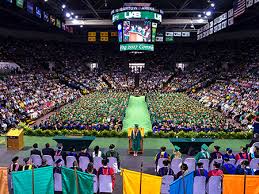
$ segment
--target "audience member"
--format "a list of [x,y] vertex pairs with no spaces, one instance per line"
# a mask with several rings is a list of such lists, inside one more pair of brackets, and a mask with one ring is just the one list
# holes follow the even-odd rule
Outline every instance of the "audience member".
[[38,148],[38,144],[36,143],[34,144],[33,145],[33,149],[31,151],[31,155],[37,155],[41,156],[41,152]]
[[242,146],[240,148],[240,152],[237,154],[236,154],[235,158],[237,162],[239,159],[245,159],[249,161],[250,161],[250,157],[248,153],[247,152],[247,148],[246,148]]
[[222,157],[223,160],[225,160],[225,158],[231,159],[235,159],[235,155],[232,153],[232,149],[230,148],[226,148],[226,152]]
[[165,158],[170,159],[170,155],[166,152],[166,148],[167,147],[163,146],[160,148],[160,152],[156,154],[155,159],[155,163],[157,167],[158,163],[158,160],[161,158]]
[[50,148],[50,144],[48,142],[47,144],[46,142],[45,147],[46,148],[42,149],[42,155],[47,155],[52,156],[53,160],[54,158],[55,152],[53,148]]
[[208,172],[205,168],[204,170],[203,163],[202,162],[198,162],[197,165],[197,167],[194,173],[194,176],[206,176],[204,177],[208,178]]
[[170,167],[170,165],[169,167],[170,161],[169,160],[165,160],[163,161],[164,167],[160,168],[158,172],[158,176],[162,176],[169,175],[175,176],[174,172],[173,171]]
[[184,163],[182,163],[180,167],[180,171],[177,173],[176,178],[177,179],[181,177],[186,175],[187,173],[188,175],[188,165]]
[[82,148],[79,154],[78,153],[78,158],[82,156],[84,157],[88,157],[90,162],[93,162],[93,158],[92,157],[88,152],[86,147],[82,147]]
[[181,148],[177,146],[174,146],[174,150],[171,156],[171,160],[176,159],[181,159],[182,157],[182,155],[180,151]]
[[105,158],[105,154],[101,151],[99,146],[95,146],[94,148],[94,152],[92,153],[92,157],[95,158],[96,157],[100,157]]
[[236,174],[241,175],[245,175],[243,174],[249,175],[253,175],[254,173],[252,169],[251,169],[249,165],[249,161],[247,160],[245,160],[241,162],[242,163],[238,165],[236,169]]
[[12,161],[12,162],[9,167],[9,171],[8,172],[10,173],[14,171],[18,171],[21,170],[22,167],[19,163],[19,157],[17,156],[13,158]]
[[220,168],[220,163],[214,162],[213,166],[214,168],[214,169],[209,171],[208,176],[208,177],[215,176],[222,176],[223,174],[223,172]]
[[91,161],[88,165],[86,170],[85,171],[86,173],[91,174],[97,175],[97,172],[95,168],[94,167],[92,162]]
[[115,174],[113,168],[108,167],[107,164],[108,166],[108,161],[109,161],[108,159],[104,159],[103,158],[102,163],[103,166],[99,168],[98,173],[98,177],[101,175],[110,175],[112,180],[112,188],[114,191],[115,183]]
[[206,150],[208,150],[208,146],[205,144],[204,143],[201,147],[201,151],[198,153],[197,154],[195,157],[196,162],[199,162],[200,159],[210,159],[210,155],[208,151]]
[[115,146],[116,145],[112,144],[109,146],[109,150],[106,152],[105,156],[107,160],[109,157],[113,157],[117,159],[118,169],[119,173],[120,171],[120,157],[119,153],[115,150]]
[[221,167],[222,172],[223,170],[223,174],[235,174],[236,172],[236,168],[233,164],[229,163],[229,158],[225,157],[227,158],[224,158],[224,162],[222,166]]
[[77,161],[75,160],[73,163],[73,167],[70,168],[72,169],[83,172],[83,171],[79,166]]

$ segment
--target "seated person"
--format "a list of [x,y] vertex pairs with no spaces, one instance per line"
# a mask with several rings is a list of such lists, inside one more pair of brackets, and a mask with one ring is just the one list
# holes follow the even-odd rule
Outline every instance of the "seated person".
[[177,179],[187,174],[188,174],[188,165],[184,163],[182,163],[182,165],[180,167],[180,171],[177,173],[176,178]]
[[160,149],[160,152],[156,154],[155,159],[155,163],[157,167],[158,164],[158,160],[161,158],[165,158],[170,159],[170,155],[166,152],[166,147],[162,146]]
[[88,157],[90,162],[93,162],[92,156],[89,154],[86,147],[82,147],[81,151],[78,155],[78,159],[80,156],[87,157]]
[[219,151],[220,147],[218,146],[214,146],[214,150],[210,155],[210,162],[211,162],[215,159],[222,159],[222,155]]
[[46,159],[42,159],[42,165],[38,167],[42,168],[40,167],[46,167],[50,165],[47,164],[47,160]]
[[201,147],[201,151],[198,153],[197,154],[195,157],[196,162],[199,162],[200,159],[210,159],[210,155],[208,151],[206,150],[208,150],[208,146],[205,144],[204,143]]
[[197,165],[197,167],[195,171],[194,172],[194,176],[205,176],[207,179],[208,175],[208,171],[203,168],[203,163],[202,162],[198,162]]
[[115,157],[117,159],[118,167],[118,172],[120,172],[120,157],[119,153],[115,150],[115,145],[113,144],[112,143],[109,147],[109,151],[107,151],[105,155],[106,159],[108,159],[108,157]]
[[253,152],[254,153],[250,153],[250,157],[251,159],[258,158],[259,158],[259,147],[255,146]]
[[226,158],[228,158],[230,160],[231,159],[235,159],[235,157],[233,153],[231,148],[227,148],[226,151],[226,153],[222,156],[223,160]]
[[52,156],[53,160],[54,158],[55,152],[53,148],[50,148],[50,144],[48,142],[47,144],[46,142],[45,147],[46,148],[42,149],[42,155],[48,155]]
[[66,156],[66,152],[62,150],[64,149],[60,146],[58,146],[58,148],[55,153],[55,156],[62,156],[63,160],[65,161]]
[[94,152],[92,153],[92,157],[95,158],[96,157],[100,157],[105,158],[105,156],[103,152],[101,151],[99,146],[95,146],[94,148]]
[[83,171],[79,166],[77,161],[75,160],[73,163],[73,167],[70,168],[72,169],[83,172]]
[[23,166],[19,165],[19,157],[17,156],[12,159],[12,163],[10,164],[8,172],[10,173],[14,171],[20,171],[22,167]]
[[94,167],[92,162],[91,161],[88,165],[86,170],[85,171],[86,173],[91,174],[97,175],[97,172],[95,168]]
[[77,158],[77,155],[75,147],[71,147],[69,152],[68,152],[67,156],[75,156],[73,157]]
[[53,173],[57,173],[61,174],[62,160],[63,159],[57,159],[59,160],[55,161],[55,167],[53,169]]
[[253,170],[249,167],[249,161],[247,160],[245,160],[241,162],[242,163],[238,165],[236,169],[236,174],[240,175],[244,175],[244,174],[248,175],[252,175],[254,174]]
[[259,162],[257,165],[258,167],[257,166],[258,171],[257,169],[254,173],[254,175],[259,175]]
[[31,151],[31,155],[37,155],[41,156],[41,152],[38,148],[38,144],[36,143],[34,144],[33,145],[33,149]]
[[98,177],[101,175],[110,175],[112,179],[112,188],[114,191],[115,183],[115,174],[113,168],[108,167],[108,163],[109,161],[108,159],[104,159],[103,158],[102,163],[103,166],[99,168],[97,175],[98,173]]
[[182,158],[182,155],[180,151],[181,148],[177,146],[174,146],[174,150],[172,155],[171,156],[171,160],[175,159],[179,159]]
[[223,175],[223,172],[224,171],[220,170],[220,163],[214,162],[213,167],[214,165],[214,169],[209,171],[208,176],[208,177],[215,176],[219,176]]
[[158,172],[158,176],[162,176],[169,175],[175,176],[173,171],[170,167],[170,165],[169,167],[170,161],[169,160],[165,160],[163,161],[164,167],[160,168]]
[[229,163],[229,158],[225,157],[227,158],[224,158],[224,162],[222,166],[221,165],[221,170],[222,170],[224,174],[235,174],[236,172],[236,168],[233,164]]
[[249,161],[250,161],[250,157],[248,153],[247,152],[247,148],[246,148],[242,146],[240,148],[240,152],[237,154],[236,154],[235,158],[237,162],[239,159],[245,159]]
[[22,160],[26,163],[25,164],[22,168],[22,171],[27,170],[31,170],[32,168],[36,168],[32,163],[31,159],[28,157],[26,158],[25,158]]

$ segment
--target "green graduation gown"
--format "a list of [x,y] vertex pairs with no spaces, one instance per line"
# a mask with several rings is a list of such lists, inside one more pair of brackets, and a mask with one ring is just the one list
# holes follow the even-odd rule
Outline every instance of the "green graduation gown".
[[141,138],[141,133],[139,129],[136,134],[133,129],[131,134],[132,146],[132,150],[135,151],[139,151],[141,148],[140,144],[141,140],[142,136]]

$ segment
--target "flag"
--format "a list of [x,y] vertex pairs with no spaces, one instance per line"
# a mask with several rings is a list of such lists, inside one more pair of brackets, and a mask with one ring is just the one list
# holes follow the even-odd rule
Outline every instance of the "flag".
[[[38,168],[31,170],[12,172],[12,178],[14,194],[54,194],[54,189],[53,170],[53,166],[48,166],[50,167]],[[33,191],[34,188],[34,193]]]
[[191,172],[189,173],[183,177],[180,178],[173,182],[170,186],[170,194],[193,194],[194,175],[194,172]]
[[245,12],[246,6],[246,0],[234,0],[233,4],[234,16],[235,18],[241,15]]
[[84,172],[76,171],[75,170],[63,167],[62,168],[61,172],[62,174],[62,188],[63,194],[79,194],[77,193],[84,194],[92,194],[94,193],[93,188],[94,180],[94,175],[89,174]]
[[5,167],[0,167],[0,193],[9,194],[8,185],[8,169]]
[[[132,171],[125,169],[123,169],[121,175],[122,173],[123,181],[123,194],[139,194],[140,192],[140,178],[141,174],[140,172]],[[160,194],[162,181],[162,177],[142,173],[141,190],[141,194]]]

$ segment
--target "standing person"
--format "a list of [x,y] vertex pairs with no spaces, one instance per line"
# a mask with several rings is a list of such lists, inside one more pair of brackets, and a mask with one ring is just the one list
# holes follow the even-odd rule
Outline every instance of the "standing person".
[[114,190],[115,184],[115,174],[113,168],[108,167],[108,159],[104,159],[103,161],[102,159],[102,164],[103,166],[99,168],[98,173],[98,177],[101,175],[110,175],[112,180],[112,190]]
[[210,159],[210,155],[208,151],[206,150],[208,150],[208,146],[205,144],[204,143],[201,147],[201,151],[198,153],[197,154],[195,157],[196,162],[197,162],[201,159]]
[[138,129],[138,125],[135,125],[135,127],[132,131],[131,135],[132,145],[132,149],[134,153],[133,156],[137,156],[138,151],[140,151],[141,147],[141,139],[142,139],[140,130]]
[[206,176],[204,177],[208,178],[208,171],[203,168],[203,163],[202,162],[198,162],[197,164],[197,168],[194,172],[194,176]]
[[166,148],[167,147],[163,146],[160,148],[160,152],[156,154],[155,159],[155,163],[157,168],[158,163],[158,160],[161,158],[165,158],[170,159],[170,155],[166,152]]
[[21,164],[20,166],[19,164],[18,160],[19,162],[19,157],[17,156],[13,158],[12,161],[12,162],[9,167],[9,173],[14,172],[12,171],[17,171],[21,170],[22,166],[21,168]]
[[213,167],[214,165],[214,169],[209,171],[208,176],[208,177],[215,176],[222,176],[223,174],[223,172],[220,168],[220,163],[214,162]]
[[174,150],[172,155],[171,156],[171,160],[176,159],[181,159],[182,157],[182,155],[180,151],[181,148],[177,146],[174,146]]
[[115,157],[117,160],[118,168],[118,172],[120,172],[120,157],[119,153],[115,150],[115,145],[113,144],[112,143],[109,147],[109,151],[107,151],[105,155],[106,159],[108,159],[108,157]]
[[105,156],[103,152],[101,151],[99,146],[95,146],[94,148],[94,152],[92,153],[92,157],[95,158],[96,157],[100,157],[105,158]]

